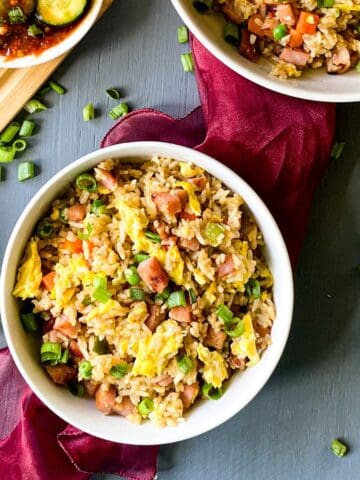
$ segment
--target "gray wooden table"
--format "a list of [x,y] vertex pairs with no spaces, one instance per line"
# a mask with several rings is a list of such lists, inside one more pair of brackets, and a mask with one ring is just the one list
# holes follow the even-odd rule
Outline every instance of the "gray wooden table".
[[[159,479],[164,480],[240,479],[253,480],[352,480],[360,478],[360,383],[358,379],[360,360],[360,306],[359,302],[360,274],[355,268],[360,262],[360,210],[359,197],[360,173],[359,104],[338,106],[337,137],[347,143],[341,160],[332,163],[315,199],[306,241],[296,276],[296,304],[294,322],[287,348],[275,373],[261,393],[240,414],[217,429],[195,439],[162,448],[159,460]],[[10,231],[24,206],[42,184],[61,168],[80,156],[97,148],[102,135],[113,123],[105,114],[111,103],[104,95],[104,89],[118,85],[133,108],[147,106],[161,109],[176,116],[183,115],[199,103],[194,76],[183,72],[178,56],[188,48],[177,44],[176,27],[181,23],[168,0],[122,0],[117,2],[57,72],[56,77],[69,90],[65,96],[48,95],[49,110],[37,116],[41,131],[30,141],[33,145],[24,158],[34,160],[40,168],[40,175],[25,184],[16,183],[16,165],[8,166],[6,182],[0,184],[1,215],[0,253],[2,257]],[[329,452],[329,445],[334,437],[343,437],[352,449],[347,457],[340,460]],[[82,122],[82,107],[92,100],[102,115],[93,122]],[[93,478],[111,480],[116,477],[97,475]]]

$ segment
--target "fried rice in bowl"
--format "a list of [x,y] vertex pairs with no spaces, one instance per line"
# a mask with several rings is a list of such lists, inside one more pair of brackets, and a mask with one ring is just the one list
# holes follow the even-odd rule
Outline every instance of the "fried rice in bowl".
[[186,148],[164,143],[140,142],[110,147],[86,156],[63,169],[40,190],[27,207],[15,226],[6,251],[1,276],[1,315],[8,344],[18,368],[32,389],[46,405],[67,422],[97,437],[132,444],[168,443],[195,436],[219,425],[243,408],[264,385],[278,362],[286,342],[291,322],[293,302],[293,284],[288,255],[281,235],[270,213],[252,189],[229,169],[210,157]]

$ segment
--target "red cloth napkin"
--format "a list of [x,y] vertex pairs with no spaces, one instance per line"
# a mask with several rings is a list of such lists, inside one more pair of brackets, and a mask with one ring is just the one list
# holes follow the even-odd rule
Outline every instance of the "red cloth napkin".
[[[117,123],[103,139],[102,146],[137,140],[160,140],[193,147],[214,157],[231,167],[253,186],[271,209],[282,230],[293,261],[297,258],[304,233],[312,196],[326,168],[332,143],[335,118],[335,106],[298,100],[265,90],[239,76],[220,63],[196,41],[192,39],[198,84],[202,106],[183,119],[176,120],[160,112],[148,109],[133,112]],[[0,478],[15,480],[84,480],[93,472],[115,473],[135,480],[150,480],[155,476],[158,447],[138,447],[116,444],[95,438],[68,425],[47,409],[27,387],[17,371],[7,349],[0,351],[0,381],[2,396],[0,415]]]

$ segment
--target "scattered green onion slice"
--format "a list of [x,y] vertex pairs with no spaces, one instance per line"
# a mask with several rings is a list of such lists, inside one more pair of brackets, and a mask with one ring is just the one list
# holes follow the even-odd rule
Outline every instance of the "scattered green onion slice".
[[110,372],[111,376],[112,376],[119,379],[124,377],[128,372],[129,367],[127,363],[126,362],[122,362],[118,364],[111,367]]
[[236,338],[241,336],[244,332],[244,326],[243,321],[236,317],[231,320],[231,322],[225,323],[224,328],[225,333],[229,336],[233,338]]
[[161,239],[160,235],[159,235],[148,230],[148,231],[145,232],[145,237],[151,241],[151,242],[156,243],[160,243],[161,241]]
[[154,405],[152,400],[148,398],[145,398],[139,403],[138,408],[139,413],[143,416],[147,416],[153,411]]
[[80,175],[79,175],[76,179],[75,183],[78,188],[82,190],[86,190],[90,192],[95,192],[97,189],[97,182],[94,176],[90,174],[85,173]]
[[167,286],[161,293],[157,293],[154,298],[156,300],[154,301],[162,302],[168,299],[170,295],[170,290]]
[[11,122],[0,135],[0,142],[6,143],[10,143],[14,138],[16,136],[20,129],[20,123],[16,122]]
[[101,303],[107,303],[110,299],[112,295],[107,289],[101,287],[97,287],[93,292],[92,295],[94,299]]
[[141,288],[135,287],[131,287],[130,290],[130,298],[133,300],[137,300],[141,301],[145,300],[145,293]]
[[330,8],[334,6],[335,0],[318,0],[317,3],[319,8]]
[[12,146],[16,152],[20,152],[25,150],[27,147],[27,143],[25,139],[19,139],[21,138],[17,139],[13,142]]
[[184,71],[187,72],[192,72],[194,69],[193,57],[191,52],[183,54],[180,55],[183,68]]
[[41,349],[40,351],[41,357],[41,361],[44,362],[50,361],[54,362],[58,362],[60,360],[62,352],[61,351],[61,344],[57,343],[50,342],[46,342],[41,345]]
[[0,163],[8,163],[12,162],[15,156],[16,152],[12,147],[6,146],[0,146]]
[[4,181],[5,179],[5,170],[2,165],[1,167],[0,165],[0,182]]
[[14,24],[25,23],[26,21],[26,17],[22,9],[18,6],[13,8],[8,11],[8,16],[10,24]]
[[36,99],[31,99],[25,104],[24,109],[30,114],[39,112],[47,109],[47,107],[40,101]]
[[81,384],[83,383],[75,382],[70,382],[68,385],[69,391],[75,396],[83,397],[85,394],[85,387]]
[[22,137],[28,137],[32,136],[35,126],[36,126],[34,122],[30,120],[24,120],[24,121],[21,126],[19,133],[19,136]]
[[179,367],[184,374],[186,374],[193,370],[194,366],[193,362],[189,356],[185,355],[181,356],[183,357],[177,359],[177,362]]
[[337,439],[336,439],[332,441],[331,446],[331,451],[337,456],[341,458],[342,457],[347,453],[348,448],[344,443]]
[[18,181],[20,182],[28,180],[34,177],[35,175],[35,167],[33,162],[29,161],[25,161],[18,164]]
[[94,200],[91,207],[91,212],[97,214],[95,215],[105,214],[107,210],[106,206],[105,206],[103,201],[99,199],[95,200]]
[[197,298],[193,289],[191,287],[188,292],[189,296],[190,304],[192,304],[196,303],[197,299]]
[[137,270],[135,266],[132,266],[125,270],[124,275],[126,280],[129,284],[134,286],[139,284],[140,280],[140,278],[137,272]]
[[226,305],[222,304],[217,308],[217,309],[216,313],[219,319],[223,321],[224,324],[230,323],[233,318],[233,314],[229,308]]
[[208,243],[212,246],[218,246],[221,242],[223,238],[223,235],[225,231],[224,227],[220,224],[210,222],[206,224],[204,231],[204,236]]
[[21,319],[22,322],[24,327],[27,332],[36,332],[38,329],[38,322],[36,316],[33,312],[29,312],[31,313],[25,313],[20,315]]
[[208,12],[208,10],[212,8],[213,4],[213,0],[196,0],[192,2],[194,7],[199,13],[204,13]]
[[109,111],[108,115],[111,119],[116,120],[121,117],[126,115],[129,111],[129,108],[127,104],[125,103],[120,103],[120,104],[116,106],[112,109]]
[[83,111],[83,120],[85,121],[89,121],[95,119],[95,108],[93,104],[92,103],[88,103],[88,104],[84,106]]
[[345,144],[345,142],[336,142],[333,146],[331,151],[330,156],[332,159],[337,160],[339,159],[343,151]]
[[106,277],[102,276],[95,276],[93,281],[93,285],[94,289],[98,288],[99,287],[106,289],[107,287],[107,281]]
[[121,99],[120,98],[120,92],[115,88],[110,88],[106,90],[106,92],[107,96],[115,100]]
[[147,259],[151,256],[146,253],[140,252],[136,254],[135,255],[135,262],[138,263],[138,264]]
[[169,296],[167,300],[168,306],[171,309],[180,306],[186,306],[186,302],[185,295],[184,291],[180,290],[173,292],[169,295]]
[[285,25],[281,24],[278,24],[273,30],[273,36],[275,40],[280,41],[283,37],[287,35],[287,29]]
[[108,343],[106,339],[101,340],[97,337],[95,340],[93,350],[96,353],[100,355],[108,354],[110,351]]
[[54,231],[53,227],[50,223],[45,220],[41,222],[40,222],[37,228],[37,234],[41,239],[45,239],[50,237],[53,233]]
[[215,388],[212,384],[208,383],[204,383],[202,386],[202,392],[204,396],[208,399],[215,400],[217,400],[221,398],[223,394],[223,392],[221,388]]
[[89,222],[84,229],[83,231],[78,232],[78,234],[77,235],[80,240],[88,240],[90,236],[93,229],[93,227]]
[[56,93],[60,95],[62,95],[66,93],[66,89],[61,85],[53,80],[49,80],[48,85],[49,83],[50,88]]
[[90,361],[84,360],[80,362],[79,367],[79,373],[81,378],[87,380],[91,378],[92,368]]
[[66,349],[62,352],[61,358],[60,356],[59,362],[65,364],[68,362],[69,358],[69,351],[70,350]]
[[226,42],[230,44],[235,46],[239,45],[240,40],[239,33],[239,26],[233,23],[229,22],[224,25],[223,34],[223,36]]
[[50,87],[47,83],[42,89],[38,91],[38,94],[41,96],[45,95],[47,93],[52,89]]
[[35,38],[44,34],[43,30],[37,25],[35,24],[33,24],[29,26],[27,31],[28,35]]
[[178,43],[181,44],[188,43],[189,39],[188,31],[187,27],[183,25],[178,27],[177,30]]
[[250,298],[251,297],[255,299],[259,299],[261,295],[261,289],[258,280],[251,278],[247,283],[245,286],[245,291],[246,295]]

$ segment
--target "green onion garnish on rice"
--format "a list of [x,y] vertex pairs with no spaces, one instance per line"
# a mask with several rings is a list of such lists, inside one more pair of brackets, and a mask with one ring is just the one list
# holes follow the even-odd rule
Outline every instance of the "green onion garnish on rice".
[[83,231],[78,232],[78,234],[77,235],[80,240],[88,240],[92,232],[93,228],[93,227],[89,222],[84,229],[83,230]]
[[229,308],[226,305],[222,304],[220,304],[216,312],[218,318],[224,322],[224,324],[231,322],[232,318],[233,318],[233,314]]
[[0,137],[0,142],[5,143],[9,143],[12,141],[19,131],[21,127],[20,123],[14,121],[9,124],[1,134]]
[[108,343],[106,339],[101,340],[97,337],[95,340],[93,348],[93,351],[99,355],[102,355],[110,353],[109,347]]
[[95,215],[105,214],[107,210],[106,206],[105,206],[103,201],[99,199],[95,200],[94,200],[91,207],[91,212],[97,214]]
[[218,246],[221,241],[222,241],[222,237],[225,231],[224,227],[221,224],[208,222],[206,225],[204,231],[204,237],[211,246]]
[[184,291],[180,290],[173,292],[169,295],[167,301],[169,309],[171,309],[180,306],[186,306],[186,302],[185,295]]
[[243,321],[236,317],[229,322],[224,325],[224,330],[226,334],[233,338],[236,338],[241,336],[244,332],[244,326]]
[[168,299],[170,295],[170,290],[167,286],[161,293],[157,293],[154,298],[155,300],[155,302],[162,302]]
[[136,300],[141,301],[145,300],[145,292],[141,288],[135,287],[131,287],[129,293],[130,293],[130,297],[132,300]]
[[50,342],[46,342],[41,345],[41,349],[40,352],[41,356],[41,360],[42,362],[46,362],[50,361],[54,363],[59,361],[60,360],[62,355],[61,348],[61,344],[57,343]]
[[129,367],[127,363],[126,362],[122,362],[120,363],[112,366],[110,370],[110,375],[114,377],[119,379],[124,377],[128,372]]
[[196,303],[197,299],[196,295],[193,289],[191,287],[188,291],[189,296],[190,304],[192,304]]
[[111,292],[110,292],[104,288],[100,287],[97,287],[93,292],[92,297],[96,300],[101,303],[107,303],[110,299],[112,295]]
[[251,278],[247,283],[245,286],[245,292],[247,296],[255,299],[259,299],[261,295],[261,290],[259,282],[255,279]]
[[91,361],[83,360],[79,365],[79,373],[81,378],[87,380],[91,378],[92,370],[92,366],[90,362]]
[[161,242],[161,238],[160,235],[159,235],[148,230],[148,231],[145,232],[145,237],[151,241],[153,243],[159,243]]
[[40,222],[38,226],[36,231],[38,236],[42,239],[44,239],[48,238],[53,234],[54,230],[51,224],[48,222],[44,220],[45,221]]
[[140,280],[140,278],[137,272],[137,270],[135,266],[131,266],[124,271],[124,276],[126,280],[130,285],[134,286],[139,284]]
[[204,383],[201,389],[203,394],[207,399],[216,400],[220,399],[221,398],[223,394],[223,390],[220,388],[215,388],[212,384],[208,383]]
[[90,174],[85,173],[80,175],[76,178],[75,183],[78,188],[82,190],[86,190],[90,192],[93,192],[97,190],[97,182],[94,176]]
[[135,255],[135,262],[138,263],[138,264],[147,259],[150,258],[150,255],[146,253],[140,252]]
[[36,332],[38,329],[38,322],[36,316],[33,312],[29,312],[31,313],[24,313],[20,315],[22,323],[24,327],[27,332]]
[[147,416],[153,411],[154,405],[152,400],[148,398],[145,398],[139,403],[138,408],[139,413],[143,416]]
[[193,371],[194,365],[191,359],[188,355],[183,355],[182,357],[177,359],[177,362],[179,367],[184,374],[188,374],[192,369]]
[[61,358],[60,356],[59,363],[67,364],[66,363],[68,362],[69,358],[69,351],[70,350],[66,349],[62,352]]
[[341,458],[342,457],[347,453],[348,448],[344,443],[337,439],[336,439],[332,441],[331,446],[331,451],[337,456]]

